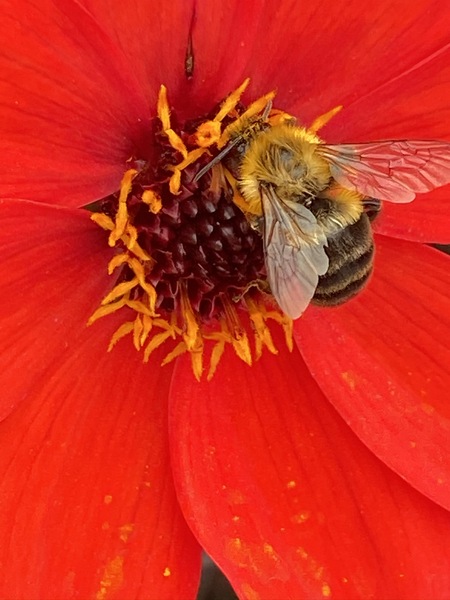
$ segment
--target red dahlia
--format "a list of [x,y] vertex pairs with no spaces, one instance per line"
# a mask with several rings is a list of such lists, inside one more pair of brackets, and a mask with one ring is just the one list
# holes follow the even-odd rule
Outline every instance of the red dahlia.
[[[244,298],[249,283],[266,275],[260,239],[235,203],[228,184],[193,179],[208,157],[196,132],[206,122],[206,138],[217,134],[212,125],[223,100],[249,76],[251,83],[233,112],[222,117],[224,127],[272,89],[277,91],[273,106],[307,126],[336,106],[344,107],[320,132],[330,144],[391,139],[450,139],[450,7],[436,0],[359,2],[250,2],[70,0],[1,0],[0,119],[3,170],[0,243],[3,259],[0,304],[1,356],[0,493],[0,598],[195,599],[202,546],[221,567],[242,599],[287,598],[448,598],[450,591],[450,459],[448,392],[450,381],[450,273],[448,257],[423,244],[450,242],[449,186],[419,197],[409,206],[385,206],[375,228],[376,262],[370,285],[355,299],[337,309],[310,308],[292,325],[256,287]],[[167,87],[171,116],[162,107],[161,84]],[[238,308],[246,301],[248,318]]]

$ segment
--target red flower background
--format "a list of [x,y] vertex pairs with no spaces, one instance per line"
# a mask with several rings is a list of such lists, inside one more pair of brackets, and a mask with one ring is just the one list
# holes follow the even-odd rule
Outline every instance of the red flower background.
[[[105,267],[112,254],[98,228],[79,207],[118,189],[127,158],[137,151],[149,155],[148,134],[159,87],[164,82],[178,115],[192,118],[207,111],[249,76],[252,99],[276,87],[276,104],[306,123],[340,103],[345,107],[321,133],[330,142],[402,138],[450,138],[450,6],[437,0],[357,2],[271,1],[177,2],[94,0],[1,0],[0,85],[2,184],[0,245],[2,252],[0,311],[2,393],[0,435],[0,598],[188,599],[196,596],[202,546],[223,569],[242,598],[449,598],[450,590],[450,410],[449,406],[450,258],[422,243],[450,241],[449,186],[419,198],[409,206],[386,206],[377,228],[376,272],[367,290],[358,299],[334,310],[310,308],[295,326],[296,349],[290,354],[278,338],[279,356],[265,355],[250,369],[228,349],[211,383],[194,381],[188,357],[160,369],[163,350],[147,365],[126,340],[107,355],[108,340],[121,321],[114,315],[86,329],[85,323],[111,285]],[[188,33],[192,34],[196,68],[190,81],[183,72]]]

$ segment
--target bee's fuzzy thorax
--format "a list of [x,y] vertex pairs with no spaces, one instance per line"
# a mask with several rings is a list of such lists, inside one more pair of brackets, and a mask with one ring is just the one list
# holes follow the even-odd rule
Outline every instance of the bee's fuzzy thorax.
[[320,141],[317,136],[303,128],[293,126],[286,124],[281,124],[261,133],[257,133],[250,143],[241,164],[239,175],[239,185],[241,193],[248,202],[253,202],[260,197],[260,186],[269,185],[275,187],[279,195],[286,198],[315,196],[329,185],[330,175],[328,164],[315,150]]

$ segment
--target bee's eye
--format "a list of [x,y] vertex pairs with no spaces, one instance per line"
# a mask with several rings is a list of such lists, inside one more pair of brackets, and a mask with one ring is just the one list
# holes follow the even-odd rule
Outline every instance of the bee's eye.
[[304,202],[304,206],[307,208],[311,208],[312,204],[312,199],[308,199]]

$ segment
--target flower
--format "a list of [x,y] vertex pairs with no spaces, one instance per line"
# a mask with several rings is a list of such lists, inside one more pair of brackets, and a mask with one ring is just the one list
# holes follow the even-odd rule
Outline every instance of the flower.
[[[151,124],[161,83],[166,85],[179,119],[193,119],[206,113],[249,76],[253,99],[277,88],[276,105],[307,123],[340,103],[345,107],[322,132],[328,142],[402,138],[450,138],[448,32],[449,7],[436,1],[358,3],[272,2],[133,2],[56,0],[2,0],[1,103],[2,186],[1,377],[0,528],[2,532],[0,596],[10,598],[195,598],[202,546],[221,566],[242,598],[447,598],[450,590],[448,547],[450,536],[448,369],[449,359],[449,258],[422,243],[450,241],[446,187],[419,198],[410,206],[386,206],[377,226],[377,267],[369,287],[357,299],[334,310],[310,307],[294,327],[295,349],[289,353],[280,328],[271,331],[279,355],[266,352],[249,368],[227,347],[211,382],[194,380],[190,358],[184,353],[161,369],[165,347],[156,348],[148,365],[125,339],[108,354],[105,349],[123,320],[118,311],[88,328],[84,326],[112,285],[105,267],[114,255],[102,232],[82,207],[117,191],[130,155],[150,153]],[[190,39],[194,62],[185,58]]]

